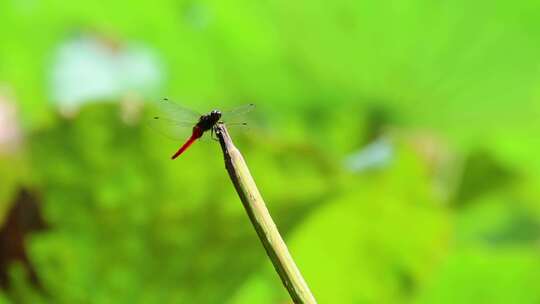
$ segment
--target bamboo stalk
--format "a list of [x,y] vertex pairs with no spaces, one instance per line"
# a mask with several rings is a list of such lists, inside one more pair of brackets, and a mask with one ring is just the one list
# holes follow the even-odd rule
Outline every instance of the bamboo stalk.
[[288,291],[294,303],[316,304],[316,301],[289,252],[287,247],[280,234],[271,216],[243,158],[240,152],[234,145],[224,124],[219,123],[215,128],[216,135],[219,139],[224,156],[225,162],[225,166],[248,215],[275,269],[279,275],[284,285]]

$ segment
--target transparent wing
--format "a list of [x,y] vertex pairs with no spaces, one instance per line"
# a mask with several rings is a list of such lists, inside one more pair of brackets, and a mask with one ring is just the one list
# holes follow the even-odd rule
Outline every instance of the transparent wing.
[[166,118],[155,116],[146,121],[146,126],[153,130],[170,139],[177,140],[184,140],[190,136],[194,125],[193,123],[173,121]]
[[153,104],[149,110],[143,122],[146,126],[168,138],[178,140],[184,140],[190,136],[193,127],[198,121],[200,117],[199,113],[188,108],[181,106],[166,99],[163,99]]
[[233,123],[231,122],[239,123],[241,124],[246,122],[246,114],[254,110],[255,106],[254,104],[247,104],[230,110],[226,110],[222,111],[222,120],[227,123]]
[[252,126],[250,123],[246,122],[235,122],[231,123],[225,123],[226,127],[236,133],[236,132],[241,133],[246,133],[250,131],[252,127]]
[[157,111],[155,116],[166,118],[170,120],[176,121],[191,122],[195,123],[200,119],[201,114],[196,111],[190,109],[182,106],[177,103],[172,102],[165,98],[155,103]]

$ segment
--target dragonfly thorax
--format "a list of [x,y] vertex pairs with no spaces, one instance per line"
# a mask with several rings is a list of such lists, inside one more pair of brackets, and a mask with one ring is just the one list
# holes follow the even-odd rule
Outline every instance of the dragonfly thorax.
[[218,123],[222,115],[221,111],[217,110],[213,110],[208,114],[206,114],[201,116],[197,125],[204,131],[210,130],[214,125]]

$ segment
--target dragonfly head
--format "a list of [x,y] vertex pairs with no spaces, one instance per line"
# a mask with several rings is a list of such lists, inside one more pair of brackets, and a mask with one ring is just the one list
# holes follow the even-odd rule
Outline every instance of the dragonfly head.
[[220,110],[212,110],[210,114],[211,117],[217,121],[220,119],[222,114]]

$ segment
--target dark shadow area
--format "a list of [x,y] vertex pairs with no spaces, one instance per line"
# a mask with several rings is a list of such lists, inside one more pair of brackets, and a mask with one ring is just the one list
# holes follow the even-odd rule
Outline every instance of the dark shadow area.
[[0,287],[4,289],[9,289],[10,285],[9,274],[9,266],[15,262],[19,262],[24,268],[32,285],[41,290],[41,285],[34,266],[29,259],[25,243],[29,234],[46,229],[47,227],[41,212],[41,203],[37,194],[25,188],[21,188],[15,197],[10,209],[7,214],[0,231]]

